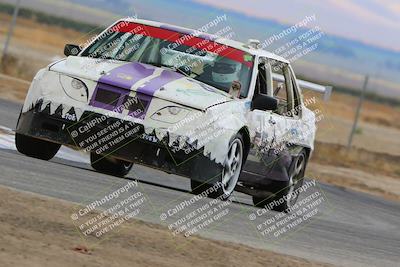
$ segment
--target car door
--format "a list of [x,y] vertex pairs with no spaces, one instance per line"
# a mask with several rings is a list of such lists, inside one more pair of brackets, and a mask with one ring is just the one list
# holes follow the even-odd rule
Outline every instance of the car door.
[[278,109],[272,112],[272,120],[276,121],[276,140],[274,146],[275,153],[279,153],[286,148],[287,145],[290,140],[288,131],[290,127],[289,121],[293,107],[293,89],[291,83],[290,76],[288,75],[289,71],[288,64],[286,63],[274,60],[270,60],[269,63],[271,71],[272,87],[271,93],[273,97],[279,100]]
[[[284,140],[287,123],[286,118],[277,112],[273,111],[253,110],[249,112],[249,119],[256,133],[253,142],[254,146],[250,151],[249,155],[243,170],[244,174],[250,175],[253,180],[265,180],[266,174],[273,172],[274,163],[280,156],[281,145]],[[274,83],[272,70],[272,66],[269,59],[263,59],[259,65],[255,91],[253,98],[253,101],[259,94],[263,95],[273,96],[273,85]]]
[[307,136],[308,132],[310,132],[308,128],[306,123],[302,120],[303,116],[303,101],[300,89],[296,81],[296,78],[291,67],[288,64],[285,74],[285,80],[287,80],[292,92],[291,109],[286,115],[287,123],[287,134],[289,139],[288,142],[292,147],[303,144],[308,138]]

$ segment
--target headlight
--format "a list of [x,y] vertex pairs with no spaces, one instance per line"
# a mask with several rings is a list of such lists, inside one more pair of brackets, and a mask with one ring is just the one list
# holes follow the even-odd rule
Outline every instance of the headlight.
[[186,117],[189,114],[190,110],[181,107],[175,106],[170,106],[161,109],[153,114],[151,117],[154,121],[155,120],[167,123],[172,123],[170,124],[176,123],[180,121]]
[[88,89],[84,82],[78,79],[63,75],[60,75],[60,83],[65,93],[70,97],[78,101],[87,103],[88,99]]
[[168,110],[171,115],[178,115],[182,110],[182,108],[178,107],[171,106],[173,107],[168,107]]
[[80,90],[84,88],[85,86],[83,82],[79,80],[74,78],[73,80],[72,78],[71,85],[74,89]]

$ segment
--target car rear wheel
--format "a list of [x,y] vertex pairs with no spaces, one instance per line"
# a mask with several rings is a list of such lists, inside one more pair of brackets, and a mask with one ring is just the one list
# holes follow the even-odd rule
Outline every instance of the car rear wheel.
[[53,143],[43,140],[24,135],[16,133],[15,136],[15,142],[17,150],[21,153],[27,155],[27,156],[44,160],[50,160],[56,155],[59,150],[61,146],[60,144]]
[[276,183],[272,191],[275,193],[275,196],[267,198],[253,197],[253,202],[254,206],[258,207],[263,208],[267,205],[275,201],[275,203],[280,203],[282,204],[272,206],[272,210],[283,212],[289,212],[291,207],[293,207],[297,201],[299,194],[295,191],[303,185],[305,169],[307,164],[307,156],[305,150],[302,150],[298,156],[294,160],[291,165],[289,177],[289,181],[284,183]]
[[102,156],[95,153],[91,153],[91,165],[93,169],[100,172],[120,177],[124,177],[125,176],[129,173],[133,166],[133,163],[113,158],[107,157]]
[[225,200],[229,198],[233,192],[237,184],[241,171],[243,163],[244,155],[244,144],[243,139],[241,134],[237,134],[230,143],[229,149],[224,163],[223,170],[221,174],[221,178],[219,184],[209,185],[211,184],[203,183],[193,180],[191,180],[191,189],[194,194],[200,194],[204,192],[208,192],[208,197],[215,198],[220,198],[221,200]]

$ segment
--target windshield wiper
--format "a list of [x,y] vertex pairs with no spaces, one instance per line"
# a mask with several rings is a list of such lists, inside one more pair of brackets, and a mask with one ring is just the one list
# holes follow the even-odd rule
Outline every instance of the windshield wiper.
[[[189,74],[187,70],[186,72],[183,68],[186,68],[184,67],[183,66],[178,68],[174,67],[169,67],[172,69],[177,72],[181,72],[179,73],[183,74],[188,77],[193,78],[202,75],[195,72],[191,69],[190,68],[190,72]],[[191,77],[192,74],[196,75],[193,77]]]
[[190,74],[187,72],[180,67],[179,68],[173,67],[169,67],[170,69],[176,72],[178,72],[186,76],[187,77],[192,77],[190,76],[191,74],[190,72]]

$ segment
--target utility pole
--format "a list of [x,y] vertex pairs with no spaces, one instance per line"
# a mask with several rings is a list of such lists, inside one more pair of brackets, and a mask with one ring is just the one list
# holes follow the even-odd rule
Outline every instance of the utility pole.
[[15,6],[12,19],[9,29],[6,39],[1,59],[0,66],[2,66],[4,62],[4,60],[7,54],[10,41],[12,37],[16,23],[20,7],[21,1],[22,0],[16,0],[16,6]]
[[351,133],[349,137],[347,148],[350,149],[351,147],[354,135],[358,127],[358,123],[362,106],[365,98],[365,94],[368,86],[369,80],[369,75],[366,75],[363,87],[358,104],[356,112],[356,114],[352,129]]

